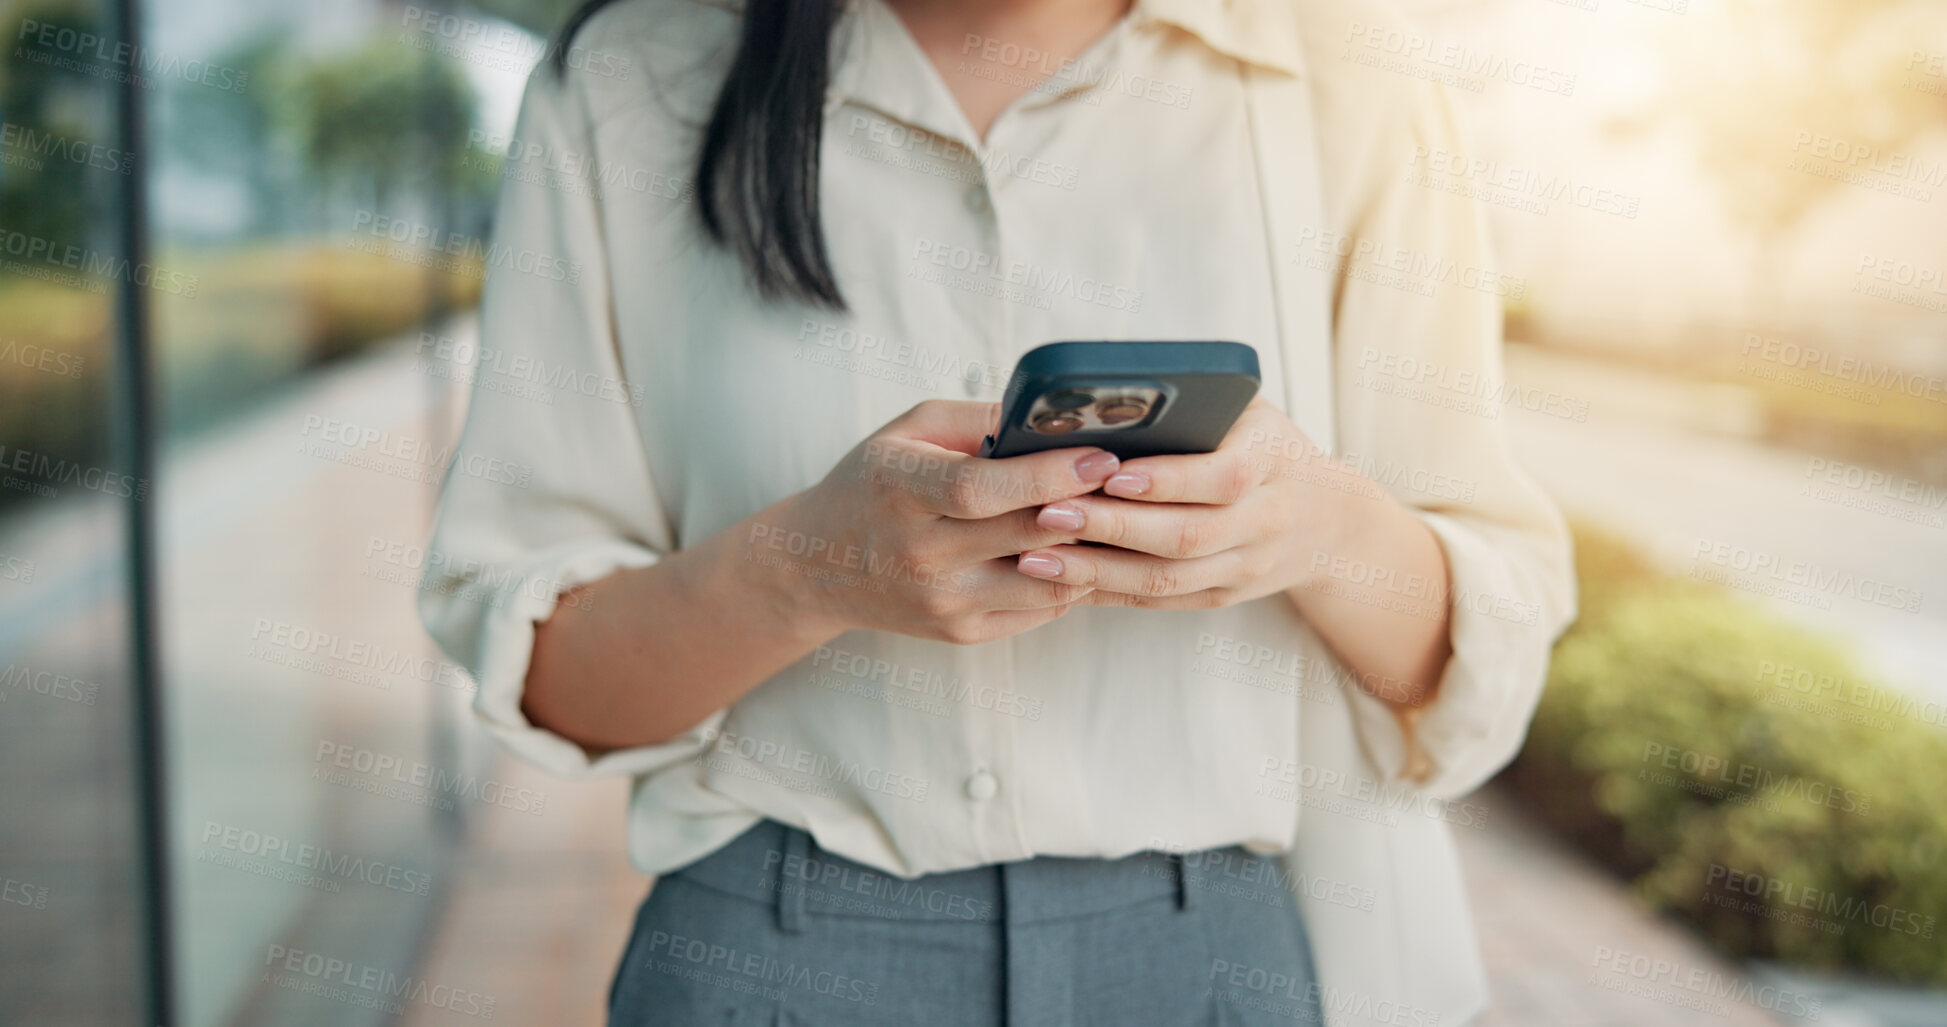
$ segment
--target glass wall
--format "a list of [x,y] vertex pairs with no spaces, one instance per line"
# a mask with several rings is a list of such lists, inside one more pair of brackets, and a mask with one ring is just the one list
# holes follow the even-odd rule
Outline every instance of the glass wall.
[[95,0],[0,2],[7,51],[0,55],[0,968],[0,1023],[140,1023],[148,1014],[159,953],[152,948],[144,850],[141,654],[131,643],[135,590],[129,542],[134,513],[156,499],[127,445],[126,304],[132,289],[151,295],[170,287],[172,270],[132,256],[123,211],[139,181],[123,112],[129,64],[114,4]]
[[[482,75],[437,31],[442,14],[426,5],[158,0],[142,5],[156,50],[206,72],[162,84],[149,96],[157,143],[150,182],[155,254],[195,279],[195,290],[157,296],[154,343],[165,424],[159,499],[161,646],[169,688],[170,817],[182,1023],[390,1023],[427,999],[412,983],[424,933],[441,904],[452,837],[480,800],[482,746],[461,744],[456,730],[471,684],[418,630],[415,601],[430,513],[451,452],[455,387],[435,340],[471,330],[448,313],[470,307],[482,281],[479,262],[437,241],[485,237],[495,167],[466,146],[498,109],[510,110],[520,81]],[[445,980],[440,995],[474,990]]]

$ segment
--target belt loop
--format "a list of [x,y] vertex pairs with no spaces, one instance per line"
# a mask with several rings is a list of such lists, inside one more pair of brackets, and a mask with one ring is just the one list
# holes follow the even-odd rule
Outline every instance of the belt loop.
[[780,848],[783,854],[779,869],[777,917],[780,931],[794,934],[803,932],[805,915],[804,901],[805,879],[810,871],[807,860],[810,846],[810,836],[804,831],[785,825],[783,829]]
[[1198,853],[1176,853],[1171,856],[1176,872],[1176,902],[1178,910],[1186,910],[1190,908],[1190,893],[1192,889],[1190,877],[1193,872],[1190,860]]

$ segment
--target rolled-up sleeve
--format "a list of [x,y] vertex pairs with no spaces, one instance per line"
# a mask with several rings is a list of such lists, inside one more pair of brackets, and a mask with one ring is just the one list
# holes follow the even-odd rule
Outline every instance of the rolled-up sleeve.
[[566,592],[622,569],[652,565],[673,549],[672,529],[651,474],[637,413],[647,391],[627,381],[618,353],[599,199],[588,178],[550,172],[544,166],[592,160],[591,120],[570,71],[565,83],[543,62],[528,81],[514,137],[524,152],[549,158],[513,166],[503,181],[482,303],[479,356],[454,370],[474,375],[467,418],[441,494],[419,598],[421,620],[446,653],[470,671],[479,687],[472,709],[489,730],[523,757],[561,776],[645,774],[702,752],[720,724],[722,710],[674,740],[649,746],[597,753],[530,723],[520,708],[537,625],[550,617]]
[[1445,797],[1464,794],[1485,781],[1516,754],[1541,693],[1553,642],[1576,614],[1569,532],[1556,506],[1515,463],[1504,432],[1519,408],[1575,417],[1579,401],[1509,385],[1501,361],[1502,302],[1525,288],[1519,279],[1502,273],[1492,254],[1483,204],[1447,188],[1467,181],[1427,172],[1431,161],[1471,158],[1445,90],[1433,83],[1386,83],[1381,94],[1389,100],[1321,104],[1322,137],[1348,141],[1348,148],[1325,153],[1329,205],[1339,210],[1348,252],[1336,286],[1334,333],[1339,452],[1410,508],[1438,538],[1451,576],[1451,593],[1424,595],[1429,617],[1448,604],[1452,653],[1431,703],[1409,714],[1355,688],[1348,691],[1361,744],[1380,771]]

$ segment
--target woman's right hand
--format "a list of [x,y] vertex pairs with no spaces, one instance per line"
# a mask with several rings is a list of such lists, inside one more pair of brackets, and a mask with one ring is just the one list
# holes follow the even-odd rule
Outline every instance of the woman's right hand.
[[1092,447],[1066,448],[996,460],[973,456],[997,414],[993,403],[935,400],[920,403],[870,436],[843,458],[821,482],[740,524],[742,561],[775,576],[795,617],[806,618],[828,636],[856,629],[879,630],[966,645],[1005,637],[1054,620],[1092,589],[1031,579],[1017,570],[1015,557],[1026,550],[1073,541],[1073,537],[1036,525],[1040,506],[1096,490],[1119,466],[1114,454]]

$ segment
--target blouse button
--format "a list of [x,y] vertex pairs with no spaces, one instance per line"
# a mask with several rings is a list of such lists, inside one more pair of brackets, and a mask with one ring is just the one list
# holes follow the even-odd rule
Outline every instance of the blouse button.
[[966,782],[966,792],[971,799],[978,801],[984,801],[990,799],[998,793],[998,780],[990,773],[983,769],[969,777]]
[[964,196],[964,201],[968,210],[976,214],[986,214],[991,208],[991,204],[987,189],[984,184],[975,184],[967,190]]

